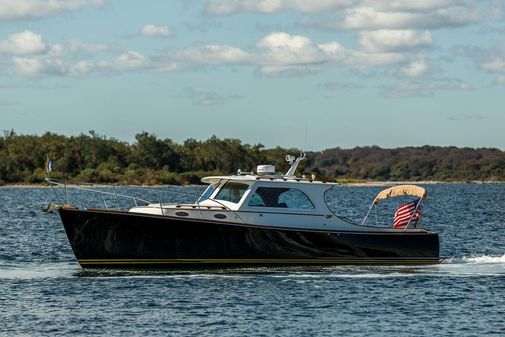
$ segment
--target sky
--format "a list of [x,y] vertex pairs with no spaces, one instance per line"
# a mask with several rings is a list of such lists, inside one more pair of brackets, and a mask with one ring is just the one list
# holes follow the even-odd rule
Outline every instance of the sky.
[[347,148],[376,145],[383,147],[422,146],[494,147],[505,150],[505,22],[503,16],[504,1],[422,0],[200,0],[172,1],[94,0],[0,0],[0,130],[12,130],[21,134],[42,134],[48,131],[68,135],[76,135],[93,130],[100,134],[131,142],[137,133],[145,131],[180,143],[189,138],[202,140],[214,135],[220,138],[237,138],[246,143],[320,150],[335,147]]

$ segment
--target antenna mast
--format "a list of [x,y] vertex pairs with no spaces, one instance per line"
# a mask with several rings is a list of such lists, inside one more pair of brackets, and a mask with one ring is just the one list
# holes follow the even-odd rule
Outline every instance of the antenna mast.
[[295,161],[295,157],[291,155],[287,155],[285,158],[290,164],[291,166],[287,173],[284,175],[290,177],[295,177],[296,170],[299,163],[301,161],[306,159],[306,154],[302,151],[300,151],[300,155]]

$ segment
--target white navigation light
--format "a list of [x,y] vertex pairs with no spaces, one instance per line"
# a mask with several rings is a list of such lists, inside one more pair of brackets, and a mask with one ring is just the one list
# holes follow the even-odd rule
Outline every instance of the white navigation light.
[[256,170],[258,175],[275,175],[275,166],[273,165],[258,165]]

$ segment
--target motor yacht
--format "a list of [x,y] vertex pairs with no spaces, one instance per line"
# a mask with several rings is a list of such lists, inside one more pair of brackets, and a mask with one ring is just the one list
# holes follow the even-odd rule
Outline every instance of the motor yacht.
[[[328,192],[340,185],[318,180],[314,177],[296,176],[297,165],[306,158],[302,154],[298,158],[286,156],[291,168],[284,174],[277,173],[273,165],[259,165],[254,173],[239,170],[236,175],[204,177],[201,182],[209,186],[193,203],[171,203],[142,201],[133,197],[135,205],[128,209],[115,209],[106,204],[104,208],[89,208],[67,202],[60,204],[52,204],[46,209],[59,214],[77,261],[83,268],[121,268],[168,269],[190,267],[268,266],[303,265],[378,264],[432,264],[440,262],[438,233],[417,225],[419,210],[427,194],[423,187],[408,185],[395,186],[382,191],[373,201],[368,213],[383,199],[404,195],[410,195],[416,198],[415,209],[406,216],[402,226],[379,226],[366,224],[367,214],[363,222],[357,223],[344,219],[334,212],[328,204]],[[62,184],[48,178],[48,182],[53,186]],[[118,194],[114,189],[114,197],[119,198]]]

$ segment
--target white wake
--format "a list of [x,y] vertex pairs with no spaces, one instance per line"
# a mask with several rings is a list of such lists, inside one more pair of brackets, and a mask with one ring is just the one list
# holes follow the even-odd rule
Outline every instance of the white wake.
[[464,256],[460,258],[455,257],[446,259],[441,263],[446,264],[500,264],[505,263],[505,253],[504,255],[498,256],[485,255],[477,256]]
[[505,254],[501,256],[490,256],[486,255],[473,257],[464,257],[463,256],[462,261],[468,263],[485,264],[488,264],[505,263]]

